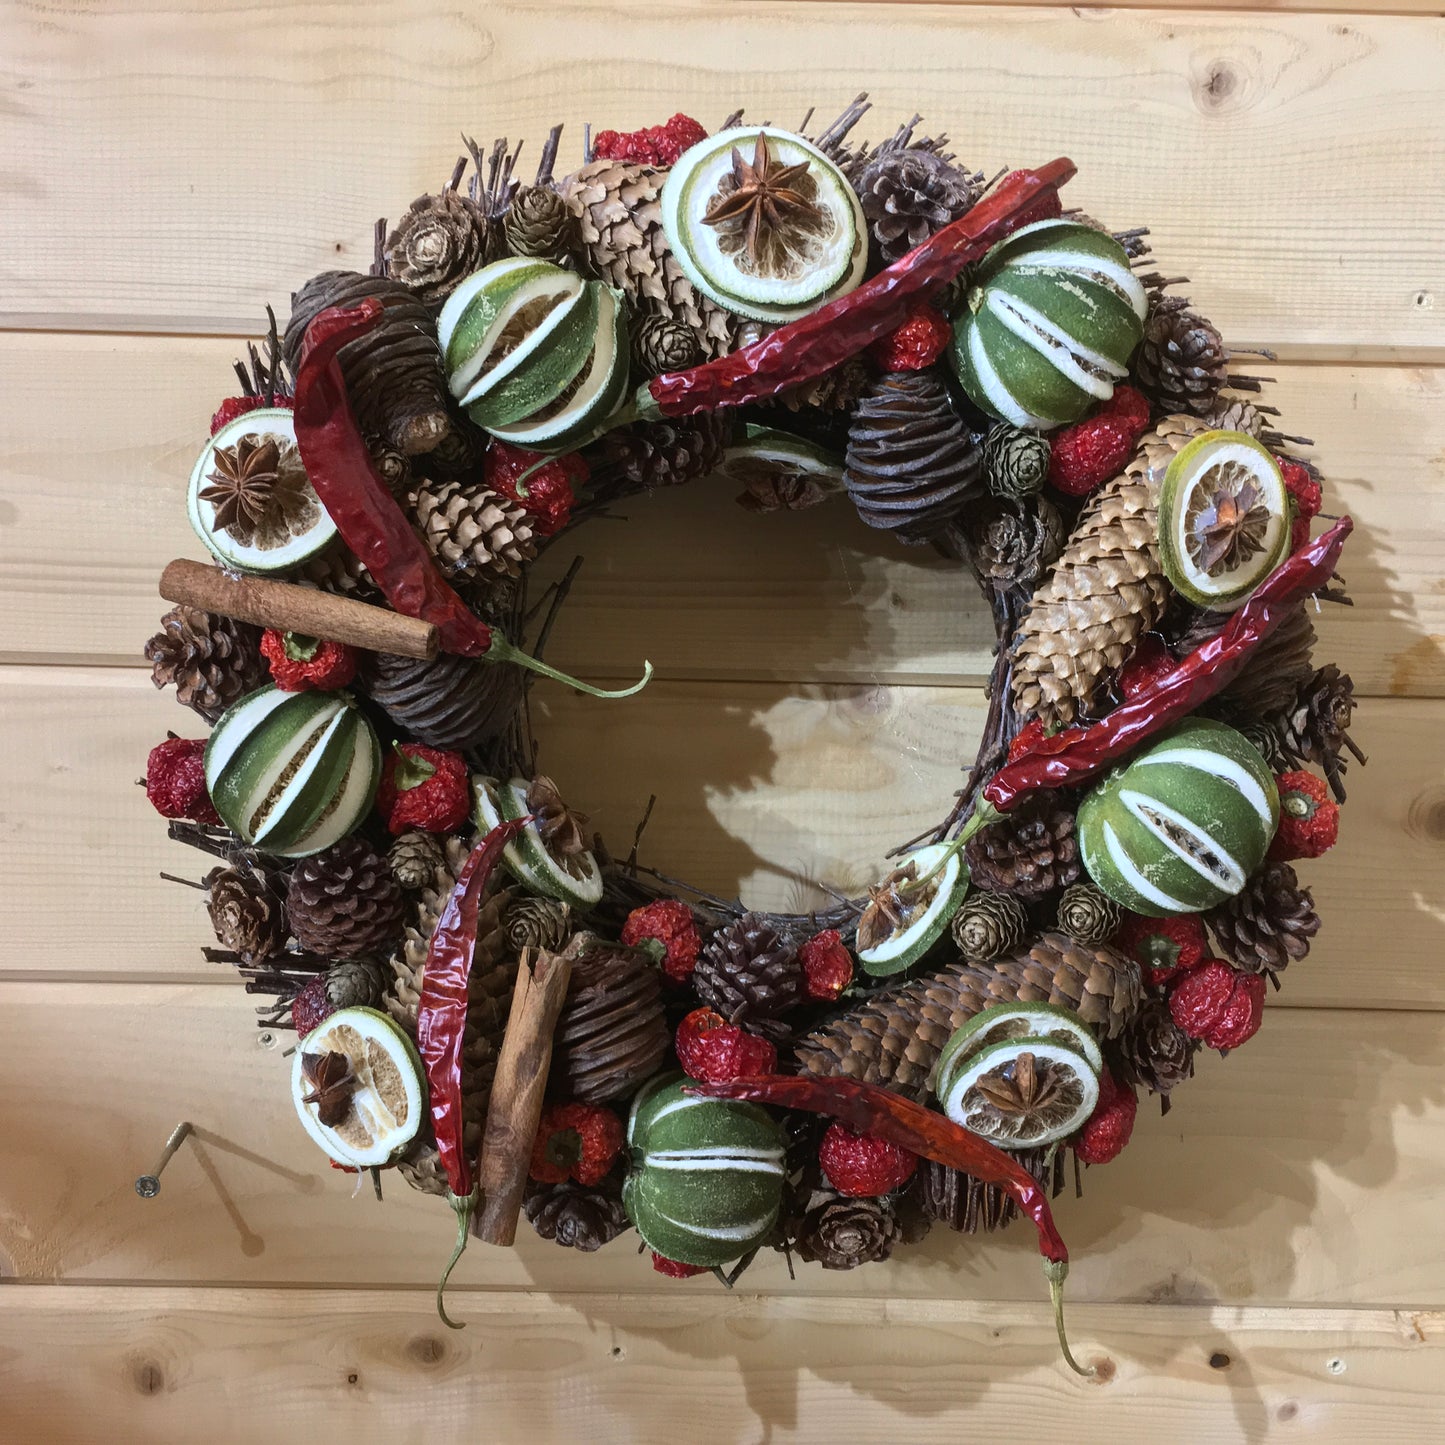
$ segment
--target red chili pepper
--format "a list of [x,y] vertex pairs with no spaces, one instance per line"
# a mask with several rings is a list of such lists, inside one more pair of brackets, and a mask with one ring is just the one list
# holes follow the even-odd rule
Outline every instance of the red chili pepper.
[[307,329],[296,374],[294,413],[297,444],[308,479],[348,547],[361,560],[395,611],[436,624],[443,650],[492,662],[512,662],[598,697],[623,697],[639,691],[651,677],[651,663],[645,663],[643,679],[631,689],[604,691],[560,673],[522,651],[474,615],[441,574],[426,547],[379,476],[350,404],[338,359],[340,350],[376,326],[385,308],[374,298],[366,298],[352,307],[330,307],[316,316]]
[[1061,1349],[1068,1364],[1079,1374],[1091,1375],[1093,1370],[1080,1367],[1071,1354],[1063,1328],[1062,1285],[1068,1271],[1068,1251],[1054,1223],[1047,1198],[1041,1185],[1006,1153],[938,1113],[888,1090],[847,1078],[768,1076],[723,1083],[699,1084],[686,1090],[695,1095],[752,1102],[826,1115],[845,1123],[857,1133],[875,1134],[911,1152],[1005,1189],[1035,1224],[1055,1312]]
[[468,1008],[468,984],[475,946],[481,893],[509,841],[521,832],[528,817],[499,824],[473,849],[442,911],[428,947],[417,1020],[417,1041],[427,1078],[437,1153],[448,1178],[448,1199],[458,1218],[457,1242],[437,1290],[437,1311],[448,1327],[461,1328],[447,1317],[442,1302],[446,1281],[466,1245],[469,1225],[479,1198],[471,1160],[466,1156],[463,1139],[462,1048]]
[[952,279],[1009,232],[1028,221],[1041,200],[1056,193],[1077,171],[1072,162],[1061,157],[1034,171],[1017,171],[957,221],[949,224],[866,283],[739,351],[690,369],[653,378],[638,396],[639,414],[679,416],[762,401],[785,389],[817,379],[905,322],[912,305]]
[[1196,710],[1237,676],[1256,647],[1276,629],[1302,599],[1320,590],[1332,575],[1353,522],[1344,516],[1325,534],[1304,546],[1271,573],[1217,635],[1190,653],[1172,671],[1145,686],[1101,721],[1086,728],[1073,727],[1039,741],[1028,751],[999,770],[982,791],[985,804],[973,816],[986,821],[993,809],[1007,811],[1036,789],[1072,786],[1089,778],[1169,724]]

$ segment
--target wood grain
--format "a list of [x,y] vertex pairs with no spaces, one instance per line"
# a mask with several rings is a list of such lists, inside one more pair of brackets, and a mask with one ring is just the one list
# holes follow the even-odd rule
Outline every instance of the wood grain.
[[659,1421],[686,1422],[686,1440],[702,1445],[825,1439],[926,1442],[1015,1438],[1022,1418],[1039,1438],[1185,1441],[1199,1445],[1303,1436],[1322,1445],[1434,1445],[1442,1409],[1442,1320],[1438,1314],[1330,1309],[1085,1308],[1073,1311],[1073,1329],[1108,1379],[1086,1383],[1068,1376],[1052,1357],[1051,1327],[1042,1308],[859,1298],[821,1301],[737,1299],[694,1284],[647,1299],[579,1294],[471,1296],[465,1332],[441,1330],[423,1292],[76,1288],[10,1291],[0,1318],[0,1417],[15,1439],[90,1445],[96,1420],[133,1421],[150,1445],[313,1436],[323,1420],[326,1438],[471,1445],[485,1419],[487,1438],[630,1442],[660,1438]]
[[[977,591],[962,570],[868,530],[842,501],[805,513],[756,517],[733,505],[734,488],[715,480],[638,499],[621,509],[628,521],[597,521],[565,541],[538,566],[538,579],[557,576],[579,552],[586,561],[549,646],[550,661],[589,677],[633,678],[644,655],[669,679],[768,679],[822,682],[979,682],[987,672],[991,630]],[[159,571],[175,555],[202,553],[185,520],[184,487],[212,407],[227,389],[234,340],[9,334],[0,346],[0,660],[144,665],[140,651],[165,606],[155,596]],[[1314,454],[1328,473],[1327,510],[1350,511],[1360,524],[1344,558],[1353,608],[1330,608],[1319,618],[1320,654],[1349,670],[1361,694],[1445,695],[1445,369],[1278,366],[1270,396],[1292,431],[1315,439]],[[87,396],[87,425],[61,425],[53,401],[71,387]]]
[[[372,223],[443,183],[458,152],[458,130],[528,136],[534,148],[557,119],[569,122],[563,165],[579,157],[582,122],[630,129],[684,108],[712,127],[740,103],[758,117],[796,125],[810,105],[831,116],[863,87],[876,99],[875,141],[919,109],[988,173],[1069,151],[1082,168],[1069,199],[1119,225],[1149,222],[1170,268],[1195,278],[1198,299],[1239,344],[1268,344],[1313,357],[1445,356],[1445,193],[1430,181],[1445,163],[1445,32],[1433,18],[1269,14],[857,5],[821,12],[815,5],[568,0],[539,24],[536,0],[493,0],[482,13],[427,0],[346,7],[291,2],[282,12],[236,3],[170,8],[135,1],[67,10],[61,25],[44,9],[13,5],[0,12],[0,80],[17,99],[2,114],[8,225],[30,239],[22,279],[0,301],[0,323],[11,326],[240,332],[315,271],[370,262]],[[627,67],[600,63],[626,35]],[[71,208],[81,224],[56,225],[56,208]]]

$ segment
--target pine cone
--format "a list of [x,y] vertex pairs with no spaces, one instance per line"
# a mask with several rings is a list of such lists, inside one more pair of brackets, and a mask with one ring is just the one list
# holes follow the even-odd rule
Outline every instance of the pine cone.
[[824,1269],[847,1270],[867,1263],[886,1260],[891,1254],[900,1232],[894,1208],[887,1198],[847,1198],[828,1191],[819,1191],[797,1228],[796,1247],[802,1260],[819,1262]]
[[507,919],[507,936],[510,946],[519,953],[524,948],[540,949],[549,952],[560,952],[571,935],[572,925],[569,905],[552,899],[528,895],[517,900],[509,911]]
[[[955,1231],[972,1234],[980,1230],[990,1232],[1003,1228],[1020,1216],[1017,1203],[1006,1190],[930,1160],[923,1160],[920,1165],[911,1193],[927,1217]],[[1064,1186],[1064,1153],[1055,1147],[1010,1151],[1011,1159],[1035,1178],[1051,1198],[1059,1196]]]
[[632,357],[636,372],[647,377],[654,377],[668,372],[685,370],[703,361],[703,350],[693,329],[684,323],[663,315],[650,315],[642,318],[633,329],[631,340]]
[[325,988],[330,1004],[337,1009],[356,1007],[378,1008],[382,1003],[387,983],[387,972],[382,965],[372,959],[358,959],[336,963],[325,974]]
[[858,189],[865,217],[884,261],[890,264],[968,211],[981,193],[980,178],[951,165],[931,149],[909,148],[881,151],[863,168],[858,178]]
[[530,1182],[524,1196],[523,1209],[529,1222],[540,1237],[582,1252],[593,1252],[626,1231],[630,1226],[620,1196],[604,1187],[587,1187],[569,1180],[553,1185]]
[[1018,589],[1032,591],[1047,568],[1060,557],[1066,538],[1066,528],[1056,506],[1047,497],[1037,496],[1017,502],[999,499],[983,503],[970,520],[971,547],[969,553],[981,580],[999,591]]
[[1120,907],[1099,889],[1088,882],[1077,882],[1066,888],[1059,901],[1057,912],[1057,928],[1080,944],[1087,945],[1107,942],[1118,931],[1121,921]]
[[1047,480],[1051,456],[1050,444],[1039,432],[1000,422],[991,427],[985,439],[983,457],[989,489],[994,495],[1016,501],[1038,492]]
[[806,410],[834,412],[852,408],[867,390],[872,377],[861,357],[855,356],[843,361],[819,378],[801,385],[790,387],[779,393],[772,400],[794,413]]
[[398,836],[388,849],[388,858],[393,874],[404,889],[415,890],[424,887],[432,880],[436,869],[444,864],[444,853],[441,839],[434,834],[418,830],[410,830]]
[[600,457],[594,472],[593,495],[624,494],[638,490],[685,484],[712,472],[719,465],[731,435],[732,423],[726,412],[711,412],[659,422],[641,423],[606,434],[599,444]]
[[1029,924],[1027,912],[1017,898],[1009,894],[972,890],[955,914],[951,925],[952,935],[963,957],[970,962],[984,963],[1014,952],[1025,939]]
[[143,653],[152,666],[152,680],[158,689],[173,684],[177,689],[177,700],[213,724],[233,702],[265,683],[268,674],[259,651],[260,629],[180,604],[161,617],[161,630],[148,641]]
[[418,1138],[397,1165],[398,1172],[408,1185],[422,1193],[444,1198],[451,1192],[447,1173],[434,1142],[429,1133]]
[[348,306],[370,297],[386,307],[377,326],[342,349],[339,356],[348,396],[362,430],[410,456],[432,451],[453,432],[443,369],[433,317],[416,294],[399,281],[341,270],[319,274],[292,296],[292,311],[284,339],[285,358],[294,375],[308,325],[322,311],[333,306]]
[[1248,881],[1242,891],[1205,915],[1205,920],[1222,955],[1249,972],[1273,974],[1283,970],[1290,962],[1304,958],[1320,925],[1310,891],[1299,886],[1296,872],[1287,862],[1267,862]]
[[1257,718],[1244,717],[1234,719],[1240,733],[1260,752],[1272,772],[1277,774],[1289,770],[1293,763],[1284,750],[1279,730],[1273,723]]
[[875,528],[894,530],[904,541],[924,541],[984,488],[982,458],[977,444],[959,416],[941,377],[931,369],[885,374],[872,383],[859,402],[850,426],[845,461],[845,484],[864,522]]
[[446,575],[487,572],[518,576],[522,566],[536,555],[532,518],[519,504],[483,486],[465,486],[454,479],[423,486],[409,499],[424,541]]
[[559,191],[577,220],[576,245],[591,272],[627,294],[634,314],[661,314],[689,326],[708,358],[731,351],[735,320],[728,312],[694,289],[672,251],[662,225],[659,197],[665,172],[617,161],[599,160],[590,162],[559,184]]
[[235,952],[246,964],[259,964],[283,952],[289,932],[284,906],[285,876],[260,868],[233,866],[212,870],[204,880],[207,891],[207,908],[216,937],[224,949]]
[[1034,899],[1078,881],[1081,870],[1073,814],[1046,795],[1025,801],[1017,809],[980,829],[965,846],[965,856],[974,885],[1000,893],[1012,893],[1022,899]]
[[338,544],[305,562],[292,578],[297,584],[363,601],[376,601],[381,599],[381,594],[366,568],[350,550]]
[[1145,323],[1143,338],[1136,353],[1134,367],[1139,387],[1166,412],[1184,412],[1202,415],[1211,412],[1227,379],[1229,356],[1219,332],[1210,322],[1189,309],[1187,299],[1175,296],[1163,296],[1156,300]]
[[1195,1054],[1198,1046],[1175,1022],[1166,1002],[1158,997],[1145,1000],[1118,1038],[1118,1055],[1126,1081],[1144,1086],[1154,1093],[1165,1096],[1193,1075]]
[[478,747],[501,733],[510,723],[521,702],[524,683],[521,669],[510,663],[488,664],[450,653],[441,653],[431,662],[378,653],[364,653],[361,658],[356,685],[382,708],[393,723],[421,743],[445,749],[465,751]]
[[781,1017],[803,1001],[806,980],[795,951],[762,915],[750,912],[717,931],[702,949],[693,978],[693,986],[699,998],[729,1021],[776,1041],[786,1040],[791,1030]]
[[[1315,631],[1307,607],[1302,603],[1287,615],[1280,625],[1260,642],[1248,656],[1243,668],[1216,697],[1216,701],[1259,718],[1290,711],[1300,687],[1312,676],[1310,657],[1315,641]],[[1209,641],[1220,632],[1233,614],[1210,611],[1194,612],[1189,626],[1174,646],[1182,656]]]
[[516,255],[555,260],[572,247],[575,222],[566,202],[548,186],[523,186],[517,191],[504,218],[503,229],[507,247]]
[[1282,748],[1295,764],[1314,763],[1324,772],[1336,799],[1342,803],[1346,796],[1343,782],[1347,761],[1341,754],[1345,749],[1361,764],[1366,759],[1349,736],[1348,729],[1352,719],[1354,700],[1352,679],[1332,664],[1319,669],[1300,685],[1291,709],[1278,725]]
[[659,1069],[672,1041],[664,1015],[659,974],[644,954],[617,945],[603,944],[584,952],[574,965],[567,998],[555,1032],[551,1080],[554,1088],[567,1097],[585,1102],[598,1102],[625,1097]]
[[1051,1003],[1071,1008],[1104,1037],[1113,1038],[1129,1021],[1145,995],[1139,965],[1108,945],[1081,946],[1060,933],[1045,933],[1011,958],[984,965],[957,963],[880,993],[801,1038],[794,1051],[801,1071],[823,1076],[841,1075],[884,1086],[921,1102],[929,1098],[929,1078],[941,1050],[954,1031],[985,1008],[1000,1002]]
[[1102,486],[1089,500],[1054,570],[1036,588],[1029,611],[1019,629],[1012,684],[1016,711],[1023,717],[1040,717],[1047,728],[1067,725],[1090,706],[1103,681],[1129,657],[1142,634],[1158,625],[1169,595],[1158,545],[1158,495],[1163,476],[1176,451],[1205,427],[1194,417],[1170,416],[1144,437],[1139,451],[1120,476]]
[[438,310],[463,279],[487,264],[488,230],[486,215],[476,203],[450,187],[440,193],[417,198],[386,239],[384,249],[388,277],[409,287],[428,306]]
[[401,932],[403,915],[402,892],[386,861],[361,837],[351,836],[319,854],[301,859],[293,870],[287,892],[287,910],[293,935],[306,948],[327,958],[352,959],[387,948]]
[[1216,396],[1213,404],[1207,410],[1197,413],[1210,429],[1239,431],[1260,439],[1272,430],[1265,416],[1253,403],[1239,398]]

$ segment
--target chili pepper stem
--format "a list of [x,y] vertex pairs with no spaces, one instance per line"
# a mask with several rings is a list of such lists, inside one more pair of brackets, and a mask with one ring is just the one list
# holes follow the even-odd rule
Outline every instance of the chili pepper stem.
[[471,1219],[479,1201],[480,1195],[479,1187],[474,1187],[470,1195],[461,1198],[448,1190],[447,1198],[457,1218],[458,1230],[455,1246],[443,1272],[436,1291],[436,1306],[439,1317],[449,1329],[462,1329],[465,1325],[451,1319],[446,1312],[444,1304],[444,1291],[453,1268],[466,1248]]
[[541,675],[557,681],[593,697],[611,700],[625,698],[639,693],[649,682],[653,674],[653,667],[650,661],[644,661],[644,674],[638,682],[627,688],[616,690],[604,690],[583,682],[552,667],[513,645],[497,632],[493,632],[489,648],[481,656],[482,662],[510,662]]
[[1069,1267],[1067,1260],[1046,1260],[1044,1262],[1044,1272],[1049,1285],[1051,1303],[1060,1347],[1064,1361],[1073,1372],[1085,1378],[1095,1378],[1098,1369],[1092,1366],[1081,1366],[1073,1355],[1066,1334],[1063,1311],[1063,1284],[1068,1275]]

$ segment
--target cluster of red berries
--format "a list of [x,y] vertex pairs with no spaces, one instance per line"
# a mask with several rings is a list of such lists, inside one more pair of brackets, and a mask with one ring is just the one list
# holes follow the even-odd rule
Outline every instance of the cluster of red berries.
[[1055,434],[1051,439],[1051,457],[1048,481],[1057,490],[1069,496],[1082,497],[1119,474],[1127,463],[1149,423],[1150,408],[1147,399],[1136,389],[1126,384],[1115,387],[1111,398],[1083,420]]
[[664,124],[625,133],[608,130],[601,131],[593,138],[592,153],[595,159],[605,159],[655,167],[671,167],[687,149],[706,138],[707,132],[697,121],[679,112]]

